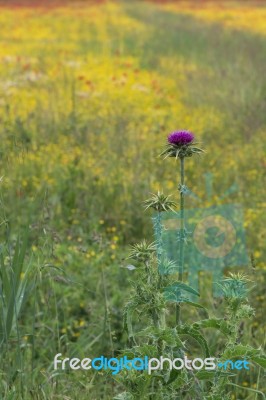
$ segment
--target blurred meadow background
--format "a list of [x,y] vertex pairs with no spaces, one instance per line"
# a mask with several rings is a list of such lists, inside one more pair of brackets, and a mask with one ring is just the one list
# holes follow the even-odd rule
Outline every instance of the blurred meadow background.
[[[129,292],[129,281],[135,273],[124,268],[129,245],[144,237],[152,238],[151,214],[145,213],[141,202],[159,189],[178,198],[178,165],[170,160],[163,161],[158,157],[166,141],[166,135],[176,129],[190,129],[207,153],[187,161],[187,185],[201,200],[188,198],[188,208],[237,203],[243,205],[248,253],[252,261],[249,269],[255,283],[250,302],[256,309],[256,316],[246,329],[249,343],[257,347],[263,346],[265,331],[265,271],[263,249],[265,238],[265,224],[266,44],[266,3],[257,1],[96,1],[0,1],[0,194],[1,280],[8,289],[11,305],[8,311],[1,305],[2,321],[0,398],[6,399],[110,399],[121,390],[111,376],[85,371],[59,372],[53,370],[53,357],[57,353],[80,357],[118,354],[126,345],[126,336],[123,330],[123,308]],[[242,386],[257,387],[257,371],[247,374],[239,373],[237,383]],[[241,390],[236,388],[231,399],[260,399]],[[11,265],[16,270],[15,293],[11,290],[13,282],[3,271]],[[202,298],[201,302],[213,310],[217,306],[209,291]],[[218,338],[212,334],[211,339],[214,352],[219,346]],[[8,328],[3,336],[3,322]]]

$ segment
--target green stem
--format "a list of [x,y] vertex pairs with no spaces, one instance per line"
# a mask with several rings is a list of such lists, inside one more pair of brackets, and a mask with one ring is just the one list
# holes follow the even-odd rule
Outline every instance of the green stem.
[[[163,280],[162,276],[165,272],[162,267],[163,255],[163,247],[162,234],[163,230],[162,221],[162,215],[161,211],[158,211],[156,216],[155,225],[157,241],[158,250],[157,254],[158,266],[158,277],[157,290],[161,290],[163,286]],[[163,309],[159,311],[158,320],[158,326],[160,326],[163,330],[165,327],[165,310]]]
[[[178,279],[181,283],[183,280],[184,258],[184,243],[185,223],[184,202],[184,195],[183,188],[185,180],[184,165],[184,157],[180,157],[180,176],[181,180],[180,185],[181,185],[180,190],[180,236],[179,257],[179,270]],[[177,302],[176,309],[176,323],[180,325],[181,315],[181,304]]]
[[180,171],[181,179],[180,200],[180,244],[179,265],[179,274],[178,278],[182,283],[183,279],[184,259],[184,240],[185,226],[184,221],[185,223],[184,206],[184,193],[182,189],[184,185],[184,157],[183,157],[181,158],[180,159]]
[[162,236],[162,221],[161,212],[159,211],[157,212],[156,223],[157,238],[158,252],[158,264],[159,282],[159,288],[161,288],[162,280],[162,274],[165,272],[163,271],[162,270],[162,253],[163,249]]

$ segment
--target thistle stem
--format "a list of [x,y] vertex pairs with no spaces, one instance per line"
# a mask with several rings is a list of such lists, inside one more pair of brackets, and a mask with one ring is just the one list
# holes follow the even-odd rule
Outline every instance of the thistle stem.
[[[180,185],[180,235],[179,240],[180,238],[179,247],[179,270],[178,279],[181,283],[183,280],[184,258],[184,244],[185,222],[184,201],[184,193],[183,188],[185,180],[184,165],[184,157],[180,157],[180,180],[181,178]],[[176,309],[176,323],[180,325],[181,313],[181,304],[177,302]]]
[[183,189],[184,183],[184,157],[180,158],[180,174],[181,178],[180,199],[180,243],[179,264],[179,275],[178,277],[181,282],[183,281],[184,258],[184,243],[185,225],[185,221],[184,200],[184,193]]
[[162,274],[162,270],[161,269],[163,245],[162,240],[162,220],[161,213],[159,210],[157,213],[156,222],[157,238],[158,250],[157,254],[158,260],[158,266],[159,274]]
[[[163,245],[162,234],[163,230],[162,221],[162,216],[161,211],[158,211],[156,216],[155,219],[155,228],[157,244],[157,249],[158,271],[158,290],[161,290],[163,281],[162,276],[165,272],[162,267],[163,255]],[[158,318],[157,325],[164,329],[165,327],[165,310],[161,310],[159,313]]]

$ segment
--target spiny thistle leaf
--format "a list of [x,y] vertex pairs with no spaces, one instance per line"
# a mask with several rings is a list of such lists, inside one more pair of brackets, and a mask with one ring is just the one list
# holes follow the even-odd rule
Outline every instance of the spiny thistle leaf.
[[144,329],[136,334],[136,336],[145,336],[158,342],[158,341],[163,340],[168,346],[172,347],[176,347],[183,348],[184,344],[180,339],[177,333],[176,328],[173,328],[167,327],[163,329],[150,326],[150,327]]
[[200,380],[207,380],[212,381],[216,378],[217,380],[217,377],[225,377],[234,376],[237,374],[231,374],[233,373],[223,371],[219,371],[215,370],[216,371],[211,371],[201,370],[203,371],[198,371],[195,375],[196,378]]
[[203,329],[206,328],[211,328],[216,329],[223,333],[225,336],[229,336],[231,332],[230,333],[230,329],[227,324],[227,323],[224,319],[212,318],[210,319],[208,319],[202,320],[193,324],[194,327],[198,329],[199,328]]
[[208,345],[206,340],[203,335],[198,331],[200,330],[192,326],[184,325],[182,326],[177,327],[177,330],[180,335],[187,335],[191,337],[199,343],[199,344],[203,349],[207,358],[210,356],[210,353]]
[[266,357],[263,355],[259,357],[258,356],[254,356],[252,357],[252,361],[256,363],[265,369],[266,369]]
[[235,358],[239,359],[240,357],[244,357],[252,360],[258,358],[262,357],[261,351],[260,349],[256,349],[248,345],[245,345],[239,344],[225,350],[221,358],[223,360],[233,359]]
[[186,291],[195,295],[200,296],[199,292],[195,290],[195,289],[188,285],[182,282],[175,282],[170,288],[169,286],[169,290],[175,291],[179,291],[180,289]]
[[185,303],[191,306],[196,308],[200,308],[200,309],[205,311],[205,312],[208,317],[208,311],[205,307],[200,304],[199,303],[188,300],[183,300],[183,303]]

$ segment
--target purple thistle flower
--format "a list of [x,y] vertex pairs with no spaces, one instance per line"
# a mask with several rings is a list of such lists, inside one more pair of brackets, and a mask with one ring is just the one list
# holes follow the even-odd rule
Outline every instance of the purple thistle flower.
[[185,145],[190,143],[194,140],[194,136],[191,132],[187,131],[175,131],[168,136],[168,142],[169,144],[180,145]]

